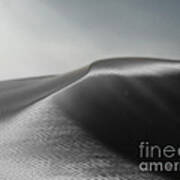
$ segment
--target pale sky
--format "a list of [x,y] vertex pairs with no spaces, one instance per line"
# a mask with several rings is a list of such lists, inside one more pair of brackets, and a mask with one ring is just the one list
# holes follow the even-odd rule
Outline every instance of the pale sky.
[[35,76],[53,74],[59,74],[73,70],[88,64],[93,61],[99,59],[113,57],[135,56],[152,57],[158,57],[176,59],[180,59],[180,0],[0,0],[0,80],[23,77]]

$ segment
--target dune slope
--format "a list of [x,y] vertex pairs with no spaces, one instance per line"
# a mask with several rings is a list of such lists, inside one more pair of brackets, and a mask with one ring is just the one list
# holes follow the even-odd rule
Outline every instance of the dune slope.
[[139,58],[120,58],[118,59],[110,59],[102,61],[98,61],[84,68],[67,74],[7,81],[0,82],[0,179],[15,180],[24,179],[22,180],[37,179],[49,180],[64,179],[127,179],[156,179],[154,180],[178,178],[174,176],[166,176],[166,173],[157,174],[140,172],[138,168],[138,146],[140,141],[146,141],[163,146],[169,144],[176,146],[179,144],[180,127],[179,123],[180,111],[179,113],[180,97],[180,65],[179,61],[157,59]]

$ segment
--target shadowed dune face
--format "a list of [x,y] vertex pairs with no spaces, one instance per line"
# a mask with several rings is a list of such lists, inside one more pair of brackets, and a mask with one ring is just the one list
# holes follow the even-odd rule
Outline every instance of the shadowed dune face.
[[135,152],[140,141],[144,140],[148,140],[156,144],[162,145],[171,144],[176,146],[179,142],[180,128],[180,121],[179,123],[180,113],[179,109],[180,105],[180,98],[179,94],[180,86],[179,80],[180,76],[180,66],[179,62],[175,62],[146,59],[126,59],[124,60],[116,60],[101,62],[99,62],[91,67],[90,72],[78,83],[62,92],[63,100],[58,99],[58,95],[54,97],[57,98],[57,102],[70,117],[75,119],[90,131],[100,137],[104,141],[110,143],[112,147],[120,151],[122,150]]
[[[180,96],[179,92],[180,88],[179,80],[180,76],[180,63],[177,61],[154,59],[123,58],[125,59],[114,59],[97,62],[79,71],[62,76],[56,76],[17,81],[1,82],[0,87],[0,107],[1,112],[5,112],[1,116],[0,129],[0,177],[7,179],[13,179],[13,170],[16,166],[16,179],[20,177],[26,179],[39,179],[41,175],[43,179],[70,178],[73,176],[78,179],[81,177],[88,178],[95,178],[99,176],[110,178],[129,179],[167,179],[164,177],[158,177],[157,175],[140,173],[136,164],[138,156],[138,146],[140,141],[149,141],[154,144],[163,145],[172,144],[170,145],[179,146],[180,125],[179,121],[180,115],[179,109],[180,101]],[[7,171],[11,172],[11,176],[5,176]],[[12,89],[15,85],[15,91]],[[15,112],[10,115],[9,112]]]

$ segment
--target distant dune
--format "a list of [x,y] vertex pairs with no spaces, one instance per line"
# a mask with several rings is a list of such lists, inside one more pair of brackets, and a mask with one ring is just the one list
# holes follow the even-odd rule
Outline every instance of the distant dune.
[[0,82],[0,179],[5,180],[34,180],[93,179],[102,179],[139,180],[154,179],[156,180],[178,178],[178,173],[172,175],[164,173],[144,173],[139,171],[138,164],[138,149],[140,141],[149,141],[160,146],[164,146],[168,144],[175,146],[179,145],[180,129],[180,62],[173,60],[154,59],[146,58],[118,58],[94,62],[93,64],[76,71],[62,75],[57,75],[25,79],[4,81]]

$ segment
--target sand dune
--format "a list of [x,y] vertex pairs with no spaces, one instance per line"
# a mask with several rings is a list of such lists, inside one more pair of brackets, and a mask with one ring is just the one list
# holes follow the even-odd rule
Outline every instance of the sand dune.
[[0,82],[0,179],[7,180],[19,180],[40,179],[44,180],[69,179],[139,179],[156,179],[154,180],[177,178],[173,175],[168,176],[165,174],[143,173],[138,170],[138,158],[137,153],[139,142],[143,140],[148,140],[152,143],[163,146],[169,144],[176,146],[179,144],[180,127],[179,122],[180,113],[179,109],[180,101],[180,65],[179,61],[157,59],[139,58],[120,58],[98,61],[81,69],[67,74],[25,79],[4,81]]

